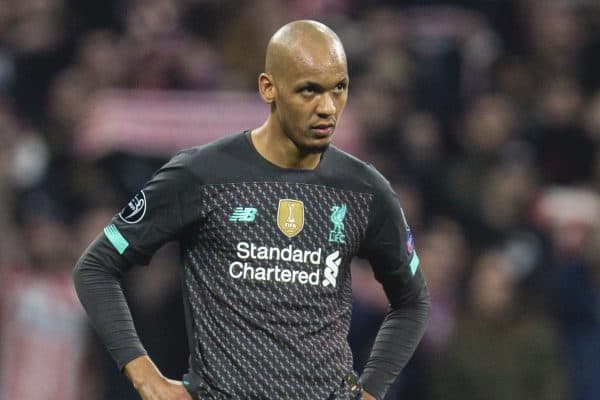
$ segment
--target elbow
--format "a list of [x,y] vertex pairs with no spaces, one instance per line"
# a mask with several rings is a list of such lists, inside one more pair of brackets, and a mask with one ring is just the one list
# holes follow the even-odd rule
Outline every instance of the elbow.
[[427,308],[430,309],[431,307],[431,298],[428,287],[427,285],[424,285],[421,296],[422,300],[421,299],[422,302],[427,304]]
[[90,286],[90,283],[96,281],[94,271],[89,268],[87,257],[85,252],[80,258],[76,264],[72,272],[72,279],[74,286],[75,290],[80,301],[85,308],[85,301],[90,290],[92,290],[92,286]]
[[122,259],[114,255],[111,248],[103,242],[101,235],[85,250],[77,262],[72,272],[72,278],[77,295],[82,303],[90,297],[91,293],[97,292],[98,288],[106,285],[119,284],[122,277],[122,273],[126,265],[125,259]]
[[428,320],[431,310],[432,305],[431,302],[431,297],[427,285],[424,285],[419,294],[417,298],[417,305],[419,309],[424,316],[425,320]]
[[79,297],[80,297],[81,290],[83,286],[83,279],[84,271],[83,273],[84,266],[83,259],[83,255],[78,261],[75,266],[72,272],[72,280],[76,291]]

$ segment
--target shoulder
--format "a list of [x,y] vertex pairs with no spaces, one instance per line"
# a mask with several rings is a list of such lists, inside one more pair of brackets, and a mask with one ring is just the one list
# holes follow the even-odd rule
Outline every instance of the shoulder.
[[211,158],[224,156],[228,154],[232,154],[240,151],[244,143],[247,139],[243,133],[240,133],[226,136],[206,144],[184,149],[175,154],[173,158],[185,163],[189,166],[193,166],[197,163],[205,162],[207,158]]
[[348,187],[352,190],[374,194],[380,194],[391,191],[391,186],[388,180],[372,165],[332,145],[328,151],[328,164],[325,173],[331,176],[340,184]]
[[218,171],[226,170],[228,165],[231,165],[232,161],[239,159],[241,154],[245,151],[245,143],[247,140],[243,133],[236,134],[223,137],[210,143],[181,150],[172,157],[165,167],[169,166],[183,169],[187,173],[200,178],[214,174]]

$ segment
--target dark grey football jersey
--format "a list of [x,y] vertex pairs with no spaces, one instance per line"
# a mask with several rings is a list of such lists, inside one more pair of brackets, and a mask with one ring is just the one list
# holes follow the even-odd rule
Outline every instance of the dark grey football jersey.
[[355,255],[368,258],[387,293],[402,291],[409,297],[424,286],[411,235],[396,197],[386,180],[370,166],[332,146],[324,154],[318,167],[311,171],[280,168],[263,159],[253,147],[249,133],[245,132],[204,146],[182,151],[160,169],[104,231],[116,250],[134,263],[145,264],[160,246],[170,240],[179,240],[184,271],[184,287],[190,349],[190,373],[185,378],[188,389],[199,399],[346,399],[351,397],[351,385],[346,378],[352,373],[352,357],[347,341],[352,300],[349,263]]

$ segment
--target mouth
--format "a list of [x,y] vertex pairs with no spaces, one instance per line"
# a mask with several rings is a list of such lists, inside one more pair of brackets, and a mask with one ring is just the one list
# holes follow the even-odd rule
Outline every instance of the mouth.
[[335,128],[335,124],[317,124],[319,125],[314,125],[310,128],[313,133],[318,137],[324,138],[325,137],[331,136],[333,133]]

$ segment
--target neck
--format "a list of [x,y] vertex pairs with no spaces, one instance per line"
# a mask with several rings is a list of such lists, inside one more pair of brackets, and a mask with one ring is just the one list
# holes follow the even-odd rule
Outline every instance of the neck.
[[269,119],[260,127],[251,131],[251,139],[254,146],[260,155],[271,163],[283,168],[291,168],[311,170],[316,168],[319,164],[322,154],[320,153],[309,153],[303,152],[297,147],[295,143],[286,136],[280,128],[274,126]]

